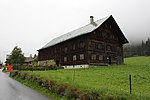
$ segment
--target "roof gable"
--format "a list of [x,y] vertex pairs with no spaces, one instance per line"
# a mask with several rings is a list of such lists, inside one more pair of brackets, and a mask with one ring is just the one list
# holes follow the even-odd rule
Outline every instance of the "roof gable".
[[128,43],[129,42],[126,38],[118,25],[115,20],[111,15],[110,18],[113,22],[113,23],[115,26],[115,30],[118,36],[119,40],[122,44]]

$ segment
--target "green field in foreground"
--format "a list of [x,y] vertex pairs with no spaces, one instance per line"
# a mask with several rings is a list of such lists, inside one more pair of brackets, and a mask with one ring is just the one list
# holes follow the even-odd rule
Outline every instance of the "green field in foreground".
[[81,90],[89,92],[96,91],[102,94],[108,95],[121,96],[125,96],[129,97],[129,75],[132,75],[132,94],[133,98],[144,99],[150,99],[150,57],[132,57],[130,58],[126,58],[125,61],[125,65],[121,65],[105,66],[101,66],[92,68],[82,69],[63,69],[59,70],[41,71],[34,71],[29,73],[34,74],[35,74],[39,76],[43,76],[51,80],[55,80],[59,83],[67,83],[73,86],[81,89]]

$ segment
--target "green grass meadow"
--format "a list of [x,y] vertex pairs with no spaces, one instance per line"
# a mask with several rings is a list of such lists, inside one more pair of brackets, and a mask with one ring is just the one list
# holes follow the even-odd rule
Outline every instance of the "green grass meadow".
[[[57,81],[59,83],[67,83],[73,86],[78,88],[83,91],[90,92],[95,92],[95,91],[103,95],[110,95],[117,96],[126,97],[132,100],[150,100],[150,57],[132,57],[130,58],[125,58],[125,63],[126,64],[122,65],[104,66],[94,67],[83,69],[62,69],[58,70],[42,71],[36,71],[30,72],[30,74],[34,74],[38,76],[45,77],[48,79]],[[130,95],[129,79],[129,75],[133,76],[132,77],[132,95]]]

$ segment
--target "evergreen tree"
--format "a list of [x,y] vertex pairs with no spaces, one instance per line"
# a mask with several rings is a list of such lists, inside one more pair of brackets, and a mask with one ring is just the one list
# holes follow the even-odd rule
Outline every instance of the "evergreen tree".
[[146,55],[149,56],[150,54],[150,39],[148,37],[148,40],[146,42]]
[[142,42],[140,44],[136,45],[128,45],[124,46],[124,55],[125,57],[138,56],[150,56],[150,38],[148,38],[148,40],[144,43],[143,39]]

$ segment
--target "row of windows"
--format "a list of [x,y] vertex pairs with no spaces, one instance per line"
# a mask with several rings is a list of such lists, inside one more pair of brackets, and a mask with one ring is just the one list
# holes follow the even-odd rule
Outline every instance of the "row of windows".
[[70,50],[75,50],[79,48],[80,49],[85,48],[85,43],[82,41],[81,40],[78,44],[74,44],[69,47],[64,47],[63,49],[64,53],[67,53],[70,47]]
[[107,45],[106,47],[106,51],[116,52],[117,50],[116,46]]
[[[79,60],[84,60],[85,59],[84,54],[80,54],[79,56]],[[72,58],[73,61],[76,61],[77,59],[77,55],[73,55]],[[67,58],[69,57],[64,57],[64,62],[67,62],[69,60]]]
[[[91,46],[93,49],[100,50],[105,50],[105,45],[102,43],[91,42]],[[110,51],[115,52],[116,51],[116,47],[111,45],[106,45],[106,51]]]
[[[93,54],[91,56],[91,60],[96,60],[103,61],[104,60],[104,56],[103,55]],[[72,58],[73,61],[77,61],[77,55],[73,55]],[[80,54],[79,56],[80,58],[78,59],[83,60],[84,60],[84,54]],[[64,57],[64,62],[67,62],[68,61],[68,57]],[[113,57],[111,58],[115,60],[117,58],[115,56],[111,56]]]
[[84,48],[85,48],[85,43],[82,41],[80,41],[80,42],[72,45],[71,48],[73,50],[78,49],[76,48],[81,48],[79,49]]
[[[92,33],[96,35],[93,36],[95,36],[100,39],[114,40],[118,40],[118,38],[117,35],[116,37],[114,33],[107,31],[99,31],[101,32],[97,31],[95,31]],[[96,33],[97,33],[98,34],[96,34]]]
[[[102,55],[100,55],[92,54],[91,57],[92,60],[104,60],[104,56]],[[84,54],[80,54],[79,57],[80,60],[84,60],[85,58],[84,59]],[[77,55],[73,55],[72,58],[73,61],[76,61],[77,59]],[[64,62],[67,62],[68,61],[68,57],[64,57]]]
[[104,45],[101,43],[92,42],[91,45],[93,49],[105,50],[104,49]]
[[106,32],[102,32],[102,36],[106,39],[111,40],[118,40],[118,37],[111,33]]
[[102,55],[100,55],[92,54],[91,57],[92,60],[104,60],[104,56]]
[[112,28],[111,24],[105,24],[106,29],[107,28],[111,28],[110,29]]
[[74,44],[70,46],[66,46],[63,48],[57,48],[59,47],[55,48],[51,48],[54,50],[50,50],[49,53],[51,54],[56,53],[60,53],[61,50],[63,53],[67,53],[69,50],[73,50],[85,48],[85,42],[83,41],[79,41],[81,42],[75,43]]
[[[101,61],[105,59],[103,55],[96,54],[92,54],[91,56],[91,60],[100,60]],[[117,59],[116,55],[111,55],[111,60],[116,60]],[[108,56],[107,59],[109,59]]]

